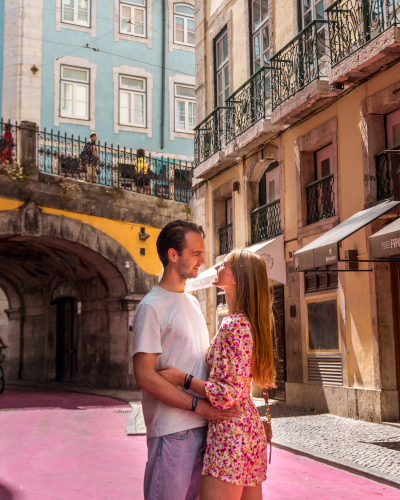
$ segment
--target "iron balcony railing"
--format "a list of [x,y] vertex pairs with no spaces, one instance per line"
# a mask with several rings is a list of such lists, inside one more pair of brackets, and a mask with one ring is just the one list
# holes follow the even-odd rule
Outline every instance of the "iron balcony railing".
[[195,167],[202,163],[211,156],[223,148],[225,141],[225,119],[226,107],[216,107],[200,124],[195,127],[194,162]]
[[319,20],[312,22],[285,46],[274,55],[271,59],[271,68],[272,110],[294,95],[303,88],[315,80],[327,78],[327,74],[329,66],[328,49],[328,33],[326,20]]
[[335,197],[333,189],[334,181],[334,175],[332,174],[307,185],[306,187],[307,207],[307,224],[311,224],[326,219],[335,215],[335,210],[334,203]]
[[328,18],[330,38],[331,65],[334,66],[372,40],[377,36],[392,26],[400,26],[400,0],[337,0],[326,9]]
[[5,122],[2,117],[0,124],[0,165],[7,166],[7,165],[12,167],[19,158],[19,141],[18,143],[20,129],[18,123],[12,124],[11,121]]
[[94,155],[87,147],[87,140],[82,140],[73,136],[69,137],[65,134],[47,132],[45,128],[43,132],[38,132],[38,163],[40,172],[61,176],[104,186],[132,191],[183,203],[188,203],[192,196],[193,163],[167,158],[155,158],[150,155],[146,156],[139,155],[131,149],[116,147],[112,145],[96,143],[96,151]]
[[265,66],[259,70],[248,80],[232,94],[226,99],[226,141],[229,142],[249,128],[258,121],[263,118],[270,116],[270,107],[271,103],[270,98],[271,81],[270,66]]
[[251,240],[253,244],[272,238],[281,234],[281,223],[280,204],[280,200],[278,200],[256,209],[250,213],[251,219]]
[[390,150],[386,150],[375,156],[377,187],[377,200],[379,201],[391,198],[393,197],[392,168],[395,167],[400,168],[400,145]]
[[220,255],[224,255],[230,252],[233,248],[233,225],[232,223],[227,225],[220,228],[219,229],[220,252]]

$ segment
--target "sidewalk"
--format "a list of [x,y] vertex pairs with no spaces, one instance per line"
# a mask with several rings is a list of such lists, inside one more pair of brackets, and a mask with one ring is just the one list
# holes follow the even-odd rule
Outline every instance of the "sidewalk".
[[[145,436],[127,437],[125,431],[126,423],[130,407],[119,400],[102,396],[8,386],[0,398],[0,426],[1,430],[0,451],[0,500],[143,500],[142,485],[147,452]],[[398,500],[399,490],[282,450],[273,449],[272,464],[268,468],[268,480],[263,483],[264,498],[270,500],[362,500],[374,498]]]

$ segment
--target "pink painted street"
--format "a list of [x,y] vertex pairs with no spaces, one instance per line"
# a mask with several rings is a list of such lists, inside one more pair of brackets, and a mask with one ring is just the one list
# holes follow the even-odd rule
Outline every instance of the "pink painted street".
[[[126,436],[126,425],[130,406],[117,399],[93,395],[32,389],[8,386],[0,398],[0,426],[1,430],[0,447],[0,500],[143,500],[142,481],[146,460],[146,440],[144,436]],[[400,497],[398,490],[320,463],[273,448],[272,463],[269,467],[268,479],[263,485],[264,498],[271,500],[310,499],[327,500],[386,498],[384,500],[396,500]]]

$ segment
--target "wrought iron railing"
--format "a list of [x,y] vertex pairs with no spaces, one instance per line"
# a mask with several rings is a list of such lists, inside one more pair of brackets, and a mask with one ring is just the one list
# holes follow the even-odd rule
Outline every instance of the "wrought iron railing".
[[280,200],[278,200],[256,209],[250,213],[251,219],[251,238],[252,244],[272,238],[281,234],[281,223],[280,204]]
[[[386,150],[375,156],[377,187],[377,200],[379,201],[391,198],[393,197],[393,192],[392,173],[391,173],[393,166],[400,168],[400,145],[390,150]],[[395,161],[395,165],[391,164]]]
[[400,26],[400,0],[337,0],[326,9],[329,25],[330,41],[331,63],[333,67],[345,58],[359,49],[364,45],[372,40],[381,33],[392,26],[396,25]]
[[194,162],[195,167],[202,163],[211,156],[223,148],[225,141],[225,119],[226,107],[216,107],[200,124],[195,127]]
[[335,196],[333,188],[334,184],[334,175],[332,174],[307,185],[306,187],[307,207],[307,223],[310,224],[326,219],[335,215],[335,208],[334,206]]
[[193,163],[167,158],[158,158],[138,155],[136,151],[111,145],[96,143],[95,150],[89,146],[87,140],[82,140],[78,137],[63,135],[59,133],[47,132],[45,128],[43,132],[38,132],[38,163],[40,172],[71,178],[104,186],[118,188],[185,203],[189,202],[192,196]]
[[285,46],[275,54],[271,59],[271,69],[272,109],[274,109],[295,94],[304,87],[317,79],[327,78],[327,74],[329,66],[328,47],[328,33],[326,20],[320,20],[312,22]]
[[242,133],[258,121],[270,115],[270,107],[271,103],[270,99],[271,77],[269,66],[265,66],[259,70],[248,80],[232,94],[229,97],[226,101],[226,141],[229,142]]
[[0,165],[7,165],[11,166],[15,164],[16,160],[18,160],[19,151],[18,147],[19,133],[20,129],[18,123],[12,124],[11,121],[5,122],[2,117],[0,124]]
[[220,252],[220,255],[224,255],[230,252],[233,248],[233,225],[232,223],[227,225],[220,228],[219,229]]

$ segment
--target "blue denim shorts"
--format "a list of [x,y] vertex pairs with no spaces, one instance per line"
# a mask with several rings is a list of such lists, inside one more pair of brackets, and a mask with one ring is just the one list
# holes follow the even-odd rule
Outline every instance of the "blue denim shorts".
[[200,490],[202,478],[203,459],[205,451],[207,432],[207,426],[158,437],[147,439],[148,453],[148,460],[146,464],[144,483],[144,500],[198,500],[200,496]]

